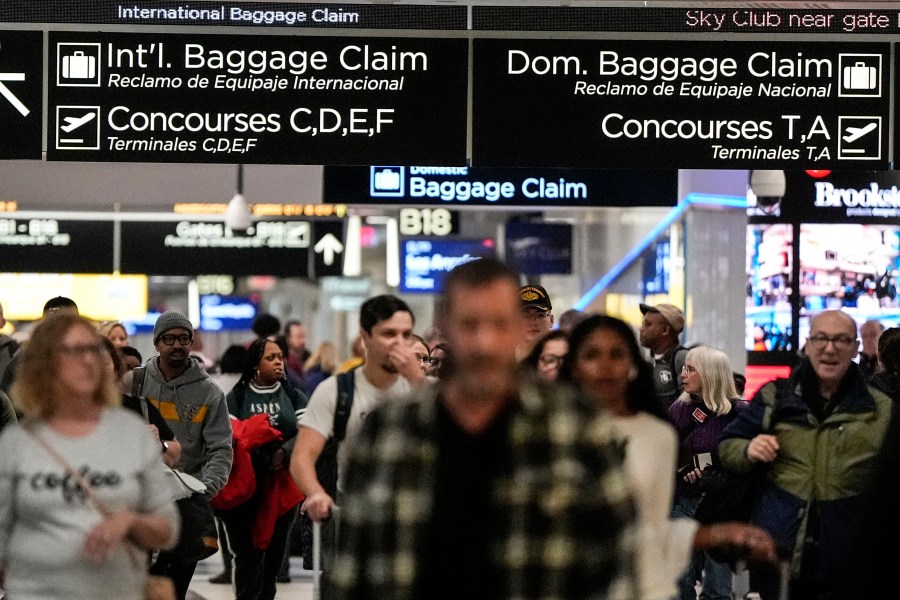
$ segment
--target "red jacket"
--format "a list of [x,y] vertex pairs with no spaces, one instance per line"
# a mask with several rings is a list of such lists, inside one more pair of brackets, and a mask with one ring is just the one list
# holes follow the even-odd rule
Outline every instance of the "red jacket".
[[268,415],[258,414],[242,421],[232,419],[234,460],[228,482],[212,500],[213,507],[218,510],[229,510],[242,505],[256,495],[259,503],[252,527],[253,546],[259,549],[266,549],[273,534],[276,519],[301,502],[304,498],[291,477],[288,470],[258,472],[254,470],[251,458],[252,451],[272,441],[281,440],[282,434],[269,423]]

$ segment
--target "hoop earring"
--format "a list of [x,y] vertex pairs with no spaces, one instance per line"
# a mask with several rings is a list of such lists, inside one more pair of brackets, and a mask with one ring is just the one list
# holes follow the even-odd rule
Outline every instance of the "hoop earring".
[[636,366],[632,366],[629,371],[628,374],[627,378],[629,382],[633,382],[634,381],[638,378],[639,372],[638,368]]

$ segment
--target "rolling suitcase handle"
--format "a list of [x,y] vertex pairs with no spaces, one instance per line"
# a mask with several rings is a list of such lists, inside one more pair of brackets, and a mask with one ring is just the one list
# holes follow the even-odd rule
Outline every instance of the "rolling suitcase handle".
[[[320,600],[321,596],[321,582],[322,568],[321,543],[322,535],[321,530],[322,524],[317,521],[312,521],[312,557],[313,579],[313,600]],[[331,519],[338,521],[340,510],[336,505],[332,507],[332,514]]]
[[313,590],[313,600],[320,600],[321,596],[320,586],[321,584],[321,524],[317,521],[312,521],[312,534],[313,540],[312,544]]

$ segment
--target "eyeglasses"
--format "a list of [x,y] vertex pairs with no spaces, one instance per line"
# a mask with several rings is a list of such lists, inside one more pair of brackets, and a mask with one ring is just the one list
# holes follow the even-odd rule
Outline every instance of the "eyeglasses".
[[807,338],[807,342],[815,349],[824,349],[830,341],[836,350],[846,350],[854,344],[857,340],[848,335],[841,335],[833,337],[829,337],[823,334],[819,334]]
[[557,367],[561,364],[565,357],[564,355],[544,354],[539,356],[539,361],[542,366],[550,367],[551,366],[557,366]]
[[551,313],[548,311],[525,311],[525,319],[529,321],[539,321],[545,319],[549,317]]
[[684,365],[680,371],[684,374],[692,374],[697,373],[697,369],[695,367],[687,365]]
[[433,366],[438,363],[438,359],[433,358],[426,355],[417,354],[416,357],[419,363],[429,366]]
[[192,343],[192,337],[188,334],[175,335],[171,334],[162,335],[159,339],[167,346],[173,346],[176,341],[182,346],[186,346]]
[[94,357],[98,357],[105,351],[105,347],[101,344],[86,344],[82,345],[60,345],[58,348],[60,354],[70,358],[84,358],[88,356]]

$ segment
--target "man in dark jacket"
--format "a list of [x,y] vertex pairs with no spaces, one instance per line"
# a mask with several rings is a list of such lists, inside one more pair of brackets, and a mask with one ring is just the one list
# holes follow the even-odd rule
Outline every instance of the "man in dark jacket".
[[683,311],[674,305],[664,303],[653,306],[641,303],[639,307],[644,317],[639,332],[640,345],[650,350],[656,395],[667,409],[683,390],[683,385],[680,376],[688,350],[680,344],[679,337],[684,329],[685,319]]
[[[858,347],[856,322],[844,312],[829,310],[814,316],[806,346],[806,356],[788,379],[764,385],[748,407],[725,429],[718,449],[723,466],[737,472],[749,472],[755,463],[766,463],[766,477],[751,521],[768,530],[791,562],[790,593],[791,600],[815,600],[834,597],[831,592],[848,579],[859,579],[848,567],[852,562],[856,539],[866,510],[867,493],[878,478],[878,456],[898,418],[890,397],[867,384],[853,361]],[[778,598],[778,574],[751,569],[751,585],[765,600]],[[766,412],[770,412],[772,427],[763,428]]]

